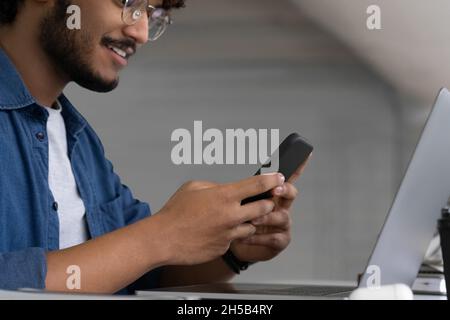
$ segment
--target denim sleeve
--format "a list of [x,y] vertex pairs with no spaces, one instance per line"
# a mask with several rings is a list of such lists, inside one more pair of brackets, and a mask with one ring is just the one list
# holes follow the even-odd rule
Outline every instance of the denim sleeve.
[[[106,156],[103,144],[98,136],[92,128],[89,125],[88,127],[96,143],[95,144],[98,149],[102,170],[105,170],[105,175],[107,178],[107,185],[112,187],[114,191],[114,196],[120,199],[118,205],[120,206],[123,219],[125,225],[130,225],[151,215],[151,210],[150,206],[147,202],[136,199],[128,186],[122,183],[121,179],[115,171],[112,163]],[[98,189],[105,189],[105,185],[99,185]]]
[[121,185],[121,192],[123,200],[124,208],[125,223],[128,225],[138,221],[147,217],[151,215],[151,210],[149,204],[145,202],[141,202],[141,201],[134,198],[129,188],[125,185]]
[[24,288],[45,289],[45,280],[47,272],[47,268],[46,255],[44,249],[40,248],[29,248],[25,250],[8,253],[0,253],[0,289],[9,290],[14,290]]
[[[116,190],[118,190],[121,199],[125,224],[129,225],[151,215],[151,210],[149,204],[135,199],[131,191],[127,186],[122,184],[118,175],[114,173],[112,165],[110,163],[111,173],[114,177]],[[117,294],[134,294],[136,290],[140,290],[151,289],[159,287],[160,277],[163,266],[150,271]]]
[[[151,209],[148,203],[139,200],[135,198],[130,188],[122,183],[121,179],[114,169],[112,162],[106,157],[103,145],[98,137],[92,129],[91,130],[95,135],[101,154],[103,165],[106,169],[109,184],[113,186],[114,192],[116,196],[116,200],[112,202],[108,209],[110,212],[119,208],[120,213],[120,217],[116,216],[117,220],[122,220],[125,226],[130,225],[151,215]],[[160,279],[160,275],[162,268],[157,268],[147,273],[125,288],[116,294],[134,294],[134,291],[144,289],[151,289],[159,286]],[[113,230],[114,221],[109,221],[110,226],[108,229]]]
[[149,205],[147,202],[143,202],[137,199],[133,196],[132,192],[128,186],[122,184],[120,177],[114,172],[113,166],[109,160],[106,160],[110,169],[110,174],[113,178],[114,183],[116,191],[119,196],[121,200],[121,204],[125,225],[130,225],[151,215],[151,210]]

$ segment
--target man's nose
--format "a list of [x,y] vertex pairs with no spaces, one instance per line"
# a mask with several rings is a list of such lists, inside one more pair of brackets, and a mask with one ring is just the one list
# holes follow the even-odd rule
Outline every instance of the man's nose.
[[143,45],[148,42],[149,32],[149,26],[148,28],[149,23],[147,15],[145,14],[136,24],[127,26],[123,30],[125,35],[134,39],[138,45]]

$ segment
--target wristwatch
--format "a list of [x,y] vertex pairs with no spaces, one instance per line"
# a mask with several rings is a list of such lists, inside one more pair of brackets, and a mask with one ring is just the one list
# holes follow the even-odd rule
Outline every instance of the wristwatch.
[[241,271],[243,271],[247,270],[249,266],[254,263],[239,260],[233,253],[230,248],[222,257],[225,262],[230,268],[232,270],[237,274],[240,274]]

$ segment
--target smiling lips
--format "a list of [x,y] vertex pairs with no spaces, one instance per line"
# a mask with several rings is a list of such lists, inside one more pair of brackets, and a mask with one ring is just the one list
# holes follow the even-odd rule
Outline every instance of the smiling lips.
[[127,65],[127,60],[135,53],[133,49],[131,48],[130,47],[125,50],[124,50],[112,45],[108,45],[106,46],[113,54],[114,58],[116,58],[115,60],[119,62],[119,64],[123,65],[123,66]]

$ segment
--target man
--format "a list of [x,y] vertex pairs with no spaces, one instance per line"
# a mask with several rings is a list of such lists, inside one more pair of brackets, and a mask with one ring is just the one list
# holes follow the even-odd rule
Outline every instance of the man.
[[[11,0],[0,2],[0,155],[0,289],[37,288],[58,291],[105,293],[130,292],[137,286],[129,286],[140,278],[149,287],[227,281],[250,263],[273,259],[290,243],[290,208],[298,193],[292,182],[300,175],[301,169],[288,181],[276,173],[247,179],[235,183],[221,184],[197,181],[186,183],[170,199],[160,211],[152,216],[148,205],[133,198],[131,191],[121,183],[111,164],[105,157],[101,142],[93,130],[61,92],[71,80],[90,91],[109,92],[118,86],[118,72],[128,64],[128,59],[149,40],[157,40],[170,22],[170,10],[184,6],[184,0]],[[67,28],[67,9],[72,4],[82,9],[81,30]],[[73,288],[67,285],[68,271],[74,265],[80,272],[81,286]],[[241,200],[271,190],[274,196],[271,200],[262,200],[241,206]]]

